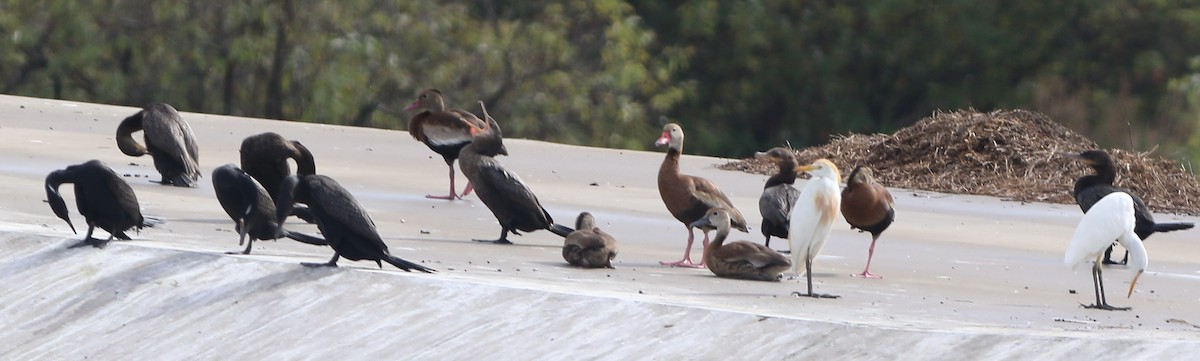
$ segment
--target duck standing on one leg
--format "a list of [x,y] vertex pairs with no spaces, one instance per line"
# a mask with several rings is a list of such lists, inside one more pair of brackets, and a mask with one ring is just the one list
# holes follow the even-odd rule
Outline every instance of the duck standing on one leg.
[[871,233],[872,239],[868,254],[868,259],[864,271],[854,276],[868,278],[882,278],[869,272],[878,236],[893,223],[895,216],[893,205],[893,197],[887,189],[874,180],[872,169],[862,166],[857,166],[849,175],[846,188],[841,192],[841,212],[851,228]]

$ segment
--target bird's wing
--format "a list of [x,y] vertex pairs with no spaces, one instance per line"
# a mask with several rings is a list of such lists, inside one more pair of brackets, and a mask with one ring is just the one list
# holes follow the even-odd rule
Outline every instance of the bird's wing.
[[319,207],[326,218],[321,222],[336,222],[351,230],[365,239],[370,240],[377,245],[384,245],[371,218],[349,191],[330,179],[317,176],[306,176],[309,182],[309,194],[312,202],[309,206],[315,208]]
[[1068,246],[1064,260],[1067,265],[1074,268],[1081,264],[1093,259],[1111,245],[1113,241],[1132,231],[1134,226],[1133,200],[1126,192],[1113,192],[1094,204],[1085,214],[1080,221]]
[[536,196],[523,182],[517,175],[507,170],[498,162],[482,162],[478,169],[478,175],[481,183],[486,183],[495,189],[495,196],[500,198],[512,209],[530,213],[541,213],[549,223],[553,223],[552,219],[540,204]]
[[886,201],[887,206],[890,208],[894,205],[894,200],[892,195],[885,187],[880,184],[876,183],[871,184],[872,187],[878,195],[883,195],[882,199]]
[[789,219],[789,215],[799,195],[799,191],[787,184],[781,184],[765,189],[759,201],[759,206],[762,217],[776,224],[787,224]]
[[692,176],[684,176],[691,179],[692,183],[695,188],[693,194],[704,204],[706,208],[722,207],[728,210],[730,214],[731,222],[734,228],[745,231],[747,224],[742,214],[736,208],[726,194],[718,188],[715,184],[708,180],[703,178]]
[[790,261],[784,256],[760,244],[743,241],[738,241],[725,244],[717,250],[718,252],[715,256],[729,263],[740,262],[748,262],[756,268],[761,268],[770,265],[775,265],[790,264]]
[[[116,199],[121,209],[133,215],[137,225],[141,225],[143,218],[140,211],[140,205],[132,188],[117,174],[109,168],[105,167],[104,169],[106,181],[108,185],[109,190]],[[75,197],[80,197],[77,193]]]
[[143,132],[148,143],[153,142],[154,146],[167,153],[166,155],[173,159],[181,165],[188,176],[198,175],[198,150],[193,133],[189,125],[175,113],[167,113],[158,111],[147,114],[143,121]]

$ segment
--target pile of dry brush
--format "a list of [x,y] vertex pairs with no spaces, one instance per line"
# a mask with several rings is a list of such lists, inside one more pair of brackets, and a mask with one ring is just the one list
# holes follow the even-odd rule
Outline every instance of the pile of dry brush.
[[[1092,171],[1081,162],[1066,155],[1097,148],[1095,143],[1039,113],[1021,110],[982,113],[972,110],[939,112],[893,134],[839,136],[826,145],[796,151],[800,163],[805,164],[819,158],[829,158],[847,174],[856,164],[874,167],[876,177],[884,186],[952,193],[996,196],[1012,200],[1050,202],[1074,204],[1071,192],[1075,179]],[[1119,167],[1116,185],[1130,189],[1155,211],[1200,215],[1200,188],[1195,177],[1175,161],[1118,149],[1108,149]],[[776,172],[773,164],[752,158],[720,165],[722,169],[768,174]]]

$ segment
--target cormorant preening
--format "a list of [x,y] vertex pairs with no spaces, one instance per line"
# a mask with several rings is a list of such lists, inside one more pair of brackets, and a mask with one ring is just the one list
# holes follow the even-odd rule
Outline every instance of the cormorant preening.
[[[410,118],[407,128],[411,136],[442,156],[449,168],[450,188],[447,196],[427,195],[427,198],[454,200],[462,197],[456,193],[455,184],[455,171],[452,163],[459,157],[461,149],[472,142],[471,128],[485,128],[485,123],[473,114],[464,110],[454,109],[446,109],[442,93],[436,89],[426,89],[420,93],[417,100],[404,110],[423,110]],[[470,193],[473,186],[469,183],[461,195],[464,196]]]
[[276,197],[276,220],[281,223],[290,214],[295,203],[304,203],[309,207],[323,236],[336,253],[328,263],[301,263],[306,266],[315,267],[323,266],[336,267],[338,259],[342,257],[352,260],[374,260],[381,269],[381,260],[406,271],[414,270],[429,273],[434,270],[391,255],[387,246],[377,232],[375,225],[365,210],[351,194],[333,179],[323,175],[292,175],[285,178]]
[[[155,167],[162,176],[161,184],[183,187],[197,187],[200,175],[198,160],[198,147],[192,130],[175,109],[169,105],[161,103],[154,103],[148,105],[138,112],[122,121],[117,129],[115,138],[119,148],[124,154],[137,157],[147,154],[152,156]],[[138,143],[132,137],[132,133],[141,130],[144,134],[145,147]]]
[[573,229],[555,223],[550,215],[541,205],[536,196],[520,179],[517,175],[505,169],[493,156],[500,154],[508,155],[503,143],[502,132],[495,120],[490,117],[484,108],[484,114],[487,121],[485,129],[472,128],[475,134],[473,142],[461,150],[459,165],[463,173],[474,185],[476,194],[495,216],[502,228],[501,238],[494,240],[475,240],[482,242],[490,242],[500,244],[512,244],[507,238],[509,232],[519,235],[518,231],[528,232],[545,229],[565,238]]
[[242,141],[240,149],[240,158],[241,168],[261,184],[270,196],[274,197],[285,177],[292,174],[288,159],[292,159],[296,164],[296,174],[303,175],[309,175],[316,174],[315,163],[313,156],[309,150],[298,141],[289,140],[274,132],[266,132],[247,137]]
[[[1115,161],[1106,152],[1099,150],[1088,150],[1072,156],[1077,158],[1093,169],[1096,173],[1081,177],[1074,183],[1073,194],[1077,203],[1085,213],[1097,202],[1105,196],[1114,192],[1123,192],[1129,194],[1133,201],[1135,220],[1135,226],[1134,231],[1140,240],[1144,240],[1154,233],[1188,229],[1194,228],[1194,224],[1186,222],[1170,223],[1156,223],[1152,214],[1142,200],[1129,190],[1114,186],[1115,179],[1117,174]],[[1103,264],[1117,264],[1111,258],[1112,246],[1105,251]],[[1129,255],[1127,250],[1125,256],[1119,264],[1126,264]]]
[[569,263],[576,266],[586,268],[613,268],[612,261],[617,254],[617,244],[616,239],[596,226],[594,218],[589,212],[583,212],[576,218],[575,230],[565,237],[562,252],[564,259]]
[[[272,198],[267,194],[266,190],[247,173],[233,164],[226,164],[213,170],[212,181],[217,198],[223,209],[236,223],[235,229],[239,234],[239,245],[245,244],[245,248],[240,254],[249,254],[254,240],[270,240],[286,237],[304,243],[316,245],[328,245],[324,239],[285,230],[275,218],[276,208]],[[250,239],[249,243],[245,242],[248,235]]]
[[[114,237],[123,240],[131,239],[123,232],[131,228],[153,227],[154,223],[147,223],[140,211],[136,196],[131,187],[111,169],[98,160],[91,160],[87,162],[51,172],[45,179],[45,189],[48,201],[55,215],[67,222],[75,233],[75,228],[70,220],[65,202],[57,189],[64,183],[73,183],[78,211],[85,217],[88,227],[86,238],[70,248],[88,245],[103,249]],[[96,226],[111,234],[107,239],[93,239],[92,235]]]
[[[686,227],[689,233],[683,259],[679,261],[663,261],[659,263],[663,265],[704,268],[704,259],[698,264],[694,264],[689,257],[694,238],[692,223],[702,217],[712,208],[723,208],[729,211],[732,227],[743,232],[748,232],[746,220],[728,198],[715,184],[706,179],[694,176],[681,174],[679,165],[684,141],[684,133],[680,124],[670,123],[664,126],[663,132],[656,142],[657,146],[668,146],[665,158],[659,169],[657,181],[660,196],[669,212]],[[709,240],[707,231],[702,231],[704,238],[702,245],[707,248]]]
[[765,184],[763,192],[759,200],[759,207],[762,218],[762,233],[765,237],[765,245],[769,247],[770,237],[788,238],[788,230],[791,211],[800,191],[793,187],[796,177],[794,169],[797,165],[797,161],[793,152],[787,148],[777,147],[764,152],[755,153],[756,158],[769,160],[775,163],[778,167],[777,173],[769,178]]

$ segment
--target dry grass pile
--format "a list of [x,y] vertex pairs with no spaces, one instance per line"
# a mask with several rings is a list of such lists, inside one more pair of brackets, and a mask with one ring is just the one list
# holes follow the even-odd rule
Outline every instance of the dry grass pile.
[[[1094,142],[1039,113],[1021,110],[982,113],[971,110],[954,112],[939,112],[891,135],[868,135],[854,134],[838,137],[826,145],[797,150],[798,161],[803,164],[821,158],[831,159],[847,175],[855,164],[873,167],[877,178],[884,186],[951,193],[995,196],[1018,201],[1035,201],[1074,204],[1071,189],[1076,178],[1092,172],[1075,158],[1064,155],[1097,148]],[[1200,190],[1195,177],[1175,161],[1118,149],[1107,149],[1120,168],[1116,184],[1131,190],[1156,211],[1200,215]],[[720,165],[722,169],[768,174],[776,172],[773,164],[751,158]]]

